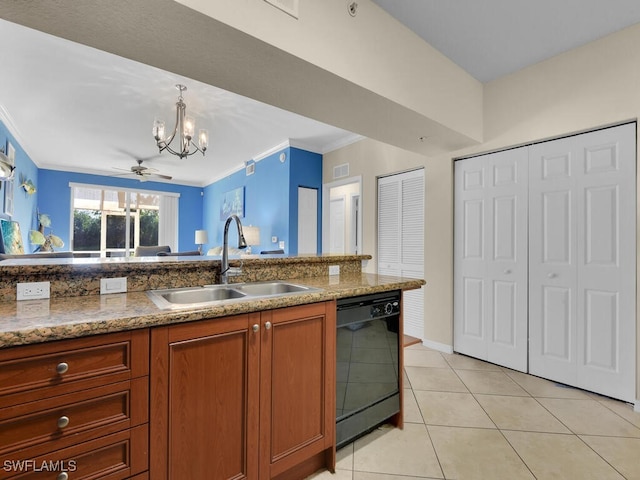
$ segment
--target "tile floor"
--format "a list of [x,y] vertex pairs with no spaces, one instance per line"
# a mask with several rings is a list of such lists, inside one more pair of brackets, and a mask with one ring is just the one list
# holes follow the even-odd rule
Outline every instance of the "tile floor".
[[403,430],[383,426],[338,451],[337,473],[321,472],[309,477],[314,480],[376,480],[465,479],[498,480],[537,479],[577,480],[640,479],[640,414],[627,404],[463,356],[443,354],[418,344],[405,348],[405,426]]

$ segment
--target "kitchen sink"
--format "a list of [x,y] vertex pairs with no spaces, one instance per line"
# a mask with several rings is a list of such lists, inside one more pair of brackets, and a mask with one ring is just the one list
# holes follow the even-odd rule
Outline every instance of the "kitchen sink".
[[316,292],[322,289],[279,281],[272,281],[270,282],[262,282],[220,285],[209,285],[194,287],[154,290],[146,292],[150,299],[161,309],[172,309],[200,307],[266,298]]

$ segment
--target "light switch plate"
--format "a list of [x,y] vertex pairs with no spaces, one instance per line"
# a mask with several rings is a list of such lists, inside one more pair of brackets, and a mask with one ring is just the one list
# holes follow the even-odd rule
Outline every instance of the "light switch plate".
[[100,295],[118,293],[122,293],[127,291],[127,277],[119,277],[115,278],[100,278]]

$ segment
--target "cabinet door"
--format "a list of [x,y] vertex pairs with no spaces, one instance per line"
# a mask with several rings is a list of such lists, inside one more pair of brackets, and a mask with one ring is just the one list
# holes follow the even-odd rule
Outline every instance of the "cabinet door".
[[259,364],[259,333],[250,328],[259,322],[259,314],[251,314],[164,327],[152,330],[151,397],[151,454],[150,477],[156,480],[207,479],[211,480],[257,478],[257,464]]
[[272,478],[318,454],[324,450],[331,465],[335,431],[335,301],[262,312],[261,347],[260,438],[260,474],[266,478]]

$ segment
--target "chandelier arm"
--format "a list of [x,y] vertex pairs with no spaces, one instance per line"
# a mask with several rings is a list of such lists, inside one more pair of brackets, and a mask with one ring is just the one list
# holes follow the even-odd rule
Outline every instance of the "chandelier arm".
[[175,136],[178,131],[180,111],[179,108],[176,108],[176,119],[175,123],[174,128],[171,134],[164,142],[166,146],[165,148],[169,148],[169,152],[170,151],[172,151],[169,147],[169,144],[173,141]]

